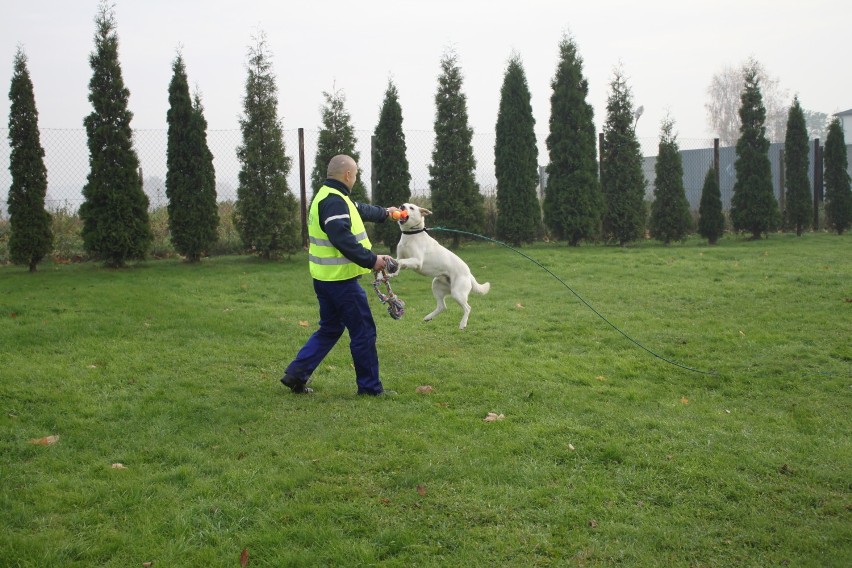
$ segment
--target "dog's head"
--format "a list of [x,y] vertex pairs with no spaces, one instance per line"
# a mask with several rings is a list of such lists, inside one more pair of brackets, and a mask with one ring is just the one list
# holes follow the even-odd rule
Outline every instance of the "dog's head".
[[432,214],[430,210],[418,206],[410,203],[405,203],[398,208],[408,214],[407,218],[398,221],[400,228],[404,231],[420,229],[425,227],[425,217]]

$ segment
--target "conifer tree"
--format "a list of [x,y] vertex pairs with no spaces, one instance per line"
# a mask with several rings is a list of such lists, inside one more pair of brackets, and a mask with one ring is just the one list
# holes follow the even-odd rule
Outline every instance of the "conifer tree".
[[789,110],[785,140],[784,153],[785,180],[786,190],[786,222],[790,228],[795,228],[797,236],[801,236],[804,230],[812,223],[813,215],[813,203],[810,182],[808,177],[809,161],[808,154],[809,150],[807,128],[804,113],[796,96]]
[[216,240],[218,223],[215,186],[215,172],[213,168],[213,156],[207,145],[206,126],[199,93],[193,101],[190,96],[185,65],[182,55],[178,54],[173,63],[173,77],[169,87],[169,99],[170,107],[167,113],[168,132],[167,157],[166,193],[169,200],[168,207],[170,236],[176,250],[185,256],[188,262],[197,262]]
[[531,96],[523,66],[519,55],[513,55],[507,65],[501,90],[501,96],[496,127],[495,158],[495,172],[497,180],[497,204],[498,214],[496,228],[498,237],[515,245],[534,241],[541,223],[541,208],[537,197],[538,169],[538,154],[531,103]]
[[198,242],[204,245],[198,247],[206,252],[218,239],[219,216],[217,200],[215,167],[213,163],[214,157],[208,146],[207,135],[208,124],[204,114],[204,108],[200,92],[197,88],[193,97],[193,112],[190,131],[191,135],[191,146],[196,149],[196,170],[198,177],[197,185],[200,189],[198,193],[198,217],[201,228],[198,232]]
[[277,105],[277,88],[265,36],[262,32],[255,39],[255,44],[249,47],[245,96],[243,100],[243,115],[240,119],[242,142],[236,152],[241,165],[234,216],[236,227],[245,246],[263,258],[270,259],[282,253],[290,255],[300,247],[300,229],[298,215],[298,202],[289,189],[287,177],[291,167],[291,159],[286,156],[282,126],[278,118]]
[[95,50],[89,58],[93,74],[89,84],[89,100],[93,106],[93,112],[84,119],[88,140],[90,172],[82,192],[85,199],[79,210],[83,222],[82,235],[86,251],[94,258],[103,260],[108,267],[123,267],[128,259],[143,259],[153,239],[148,216],[149,201],[142,188],[138,157],[133,147],[131,121],[133,115],[128,109],[129,90],[125,87],[118,58],[118,41],[114,11],[105,1],[101,1],[96,19]]
[[768,154],[769,148],[765,125],[766,113],[762,100],[757,64],[753,60],[744,67],[744,87],[741,98],[740,116],[741,120],[740,137],[736,146],[736,181],[734,185],[731,209],[731,218],[734,229],[738,231],[750,232],[753,239],[759,239],[761,235],[777,229],[780,221],[780,215],[771,180],[771,168]]
[[[397,87],[389,80],[377,125],[375,129],[372,162],[375,192],[373,196],[375,204],[398,206],[411,200],[410,184],[411,178],[408,159],[406,153],[407,149],[404,131],[402,126],[403,120]],[[401,234],[396,223],[386,222],[374,224],[374,228],[377,239],[382,242],[394,253]]]
[[566,34],[559,43],[559,60],[555,76],[551,83],[552,88],[549,133],[546,141],[549,155],[549,162],[546,168],[547,182],[544,203],[544,221],[557,239],[567,239],[570,246],[578,246],[581,241],[595,239],[600,231],[603,203],[597,172],[596,141],[593,108],[586,100],[588,93],[588,83],[582,73],[582,59],[579,55],[575,41]]
[[835,118],[830,124],[824,150],[824,176],[827,226],[841,235],[852,225],[852,191],[848,169],[848,159],[844,133],[839,118]]
[[23,48],[19,46],[14,58],[14,67],[9,94],[10,104],[8,136],[11,150],[9,168],[12,178],[7,200],[10,219],[9,253],[12,263],[28,266],[30,272],[35,272],[38,264],[52,249],[51,215],[45,209],[47,185],[47,172],[44,162],[45,153],[40,141],[38,126],[38,112],[36,107],[33,86],[27,65],[27,58]]
[[709,244],[715,245],[723,234],[725,229],[725,219],[722,206],[721,195],[720,189],[715,168],[711,167],[705,176],[699,208],[699,216],[698,231],[701,236],[707,239]]
[[[327,170],[329,162],[334,156],[342,154],[351,156],[360,167],[360,153],[355,150],[357,142],[354,128],[351,123],[351,117],[345,108],[345,93],[336,89],[333,93],[323,92],[326,103],[322,110],[322,127],[319,132],[318,145],[313,172],[311,178],[312,187],[317,190],[327,178]],[[364,203],[370,202],[366,189],[363,183],[361,174],[357,179],[351,191],[350,196],[353,201]]]
[[601,160],[601,183],[605,206],[603,218],[603,234],[609,240],[617,242],[622,246],[643,237],[645,224],[645,211],[644,200],[646,183],[642,169],[641,148],[634,132],[634,111],[631,92],[621,69],[616,69],[607,103],[607,116],[603,129],[603,144]]
[[683,167],[672,119],[666,118],[662,123],[658,154],[655,166],[655,179],[654,200],[651,206],[650,229],[651,236],[668,245],[671,241],[683,241],[692,229],[692,220],[683,182]]
[[[435,223],[475,233],[481,232],[484,224],[484,200],[475,177],[476,162],[473,153],[472,142],[473,130],[469,127],[466,96],[463,92],[463,77],[455,51],[447,51],[442,58],[438,88],[435,96],[436,112],[434,125],[435,139],[429,171],[430,176],[429,183],[432,199],[432,211],[435,215]],[[451,247],[458,248],[461,239],[459,233],[454,233]]]

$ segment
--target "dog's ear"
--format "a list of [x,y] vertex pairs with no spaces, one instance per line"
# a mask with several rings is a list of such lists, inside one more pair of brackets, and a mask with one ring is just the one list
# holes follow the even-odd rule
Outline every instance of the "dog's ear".
[[433,213],[429,210],[421,207],[420,210],[423,216],[427,216],[432,214]]

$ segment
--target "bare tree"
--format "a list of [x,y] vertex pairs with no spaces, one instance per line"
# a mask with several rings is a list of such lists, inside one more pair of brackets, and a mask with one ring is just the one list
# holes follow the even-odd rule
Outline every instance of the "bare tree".
[[831,120],[831,117],[826,113],[803,109],[808,136],[809,139],[817,138],[823,140],[825,140]]
[[786,125],[788,109],[789,92],[781,87],[779,79],[770,76],[764,67],[755,58],[750,58],[738,68],[726,66],[714,75],[707,89],[708,101],[705,105],[708,115],[708,125],[718,136],[723,145],[734,146],[739,138],[741,124],[739,114],[746,70],[755,69],[760,83],[767,115],[765,124],[767,136],[771,142],[783,142],[786,134]]

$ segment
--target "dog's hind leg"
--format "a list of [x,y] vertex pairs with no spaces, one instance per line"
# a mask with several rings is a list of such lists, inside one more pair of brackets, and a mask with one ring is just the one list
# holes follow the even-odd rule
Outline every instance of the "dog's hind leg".
[[463,316],[460,322],[459,329],[465,329],[467,324],[468,319],[471,311],[470,305],[466,302],[459,302],[464,311]]
[[433,279],[432,284],[432,291],[436,301],[436,306],[435,310],[425,316],[423,321],[429,321],[431,320],[446,309],[446,304],[445,299],[446,295],[450,293],[450,286],[449,282],[445,276],[438,276]]
[[471,308],[467,300],[471,289],[471,284],[469,280],[463,279],[456,279],[453,283],[451,291],[451,296],[462,308],[464,312],[458,329],[465,329],[466,327],[471,310]]

